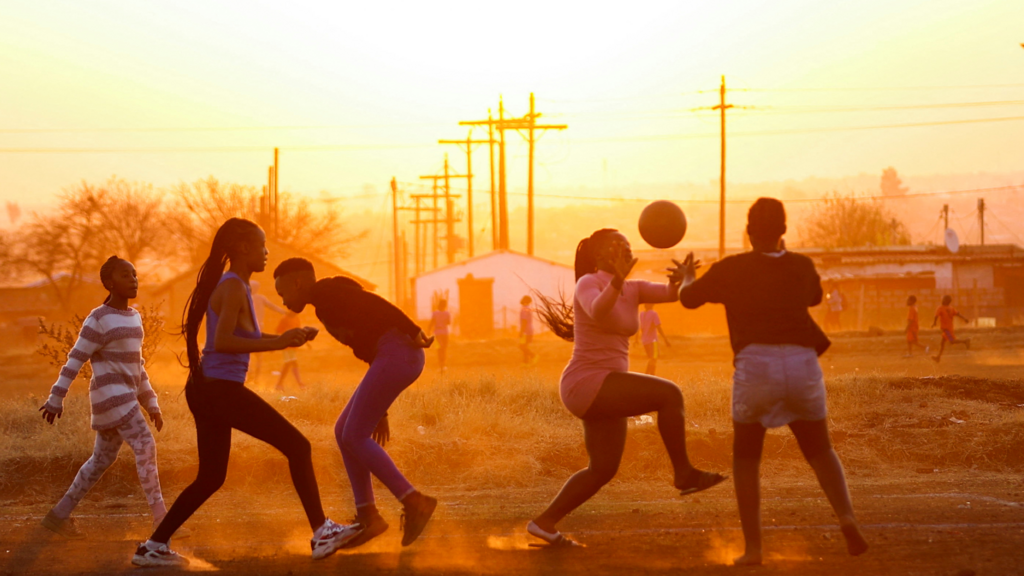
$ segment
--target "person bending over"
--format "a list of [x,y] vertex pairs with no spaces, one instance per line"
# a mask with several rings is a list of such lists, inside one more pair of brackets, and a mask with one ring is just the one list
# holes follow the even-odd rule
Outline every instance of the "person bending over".
[[352,348],[356,357],[368,363],[369,368],[337,420],[335,435],[352,488],[357,512],[353,525],[360,533],[346,547],[358,546],[383,533],[389,526],[377,509],[371,483],[371,475],[379,479],[404,506],[404,529],[402,545],[407,546],[418,538],[436,508],[437,500],[418,492],[399,470],[384,448],[391,435],[386,412],[400,394],[421,376],[425,361],[424,349],[433,343],[415,323],[399,309],[378,295],[366,291],[353,279],[341,276],[317,280],[312,262],[299,258],[284,260],[274,271],[276,288],[286,307],[299,314],[308,304],[314,307],[318,318],[329,333],[341,343]]

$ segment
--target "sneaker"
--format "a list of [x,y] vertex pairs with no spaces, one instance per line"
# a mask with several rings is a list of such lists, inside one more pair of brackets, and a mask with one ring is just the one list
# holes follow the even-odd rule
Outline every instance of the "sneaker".
[[360,533],[361,527],[357,525],[353,526],[340,525],[328,519],[311,540],[312,559],[322,559],[331,555],[346,544]]
[[141,543],[138,547],[132,559],[131,563],[136,566],[145,567],[184,567],[189,565],[188,559],[169,549],[166,544],[161,544],[155,549],[150,549],[146,543]]
[[352,526],[358,527],[360,531],[357,535],[341,547],[346,548],[354,548],[363,544],[384,533],[390,527],[381,515],[376,514],[368,518],[364,518],[357,516],[353,519]]
[[85,535],[78,527],[75,518],[69,518],[65,519],[59,518],[51,509],[41,522],[42,526],[57,534],[69,539],[84,539]]
[[403,533],[402,546],[407,546],[413,543],[421,534],[437,506],[437,499],[423,495],[417,491],[407,496],[401,520]]

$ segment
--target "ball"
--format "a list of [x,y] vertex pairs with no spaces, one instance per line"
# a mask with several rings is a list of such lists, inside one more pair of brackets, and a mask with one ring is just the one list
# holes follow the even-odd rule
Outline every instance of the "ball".
[[639,231],[642,238],[654,248],[665,249],[673,247],[681,241],[686,233],[687,225],[686,217],[681,208],[672,202],[665,200],[658,200],[645,207],[639,218]]

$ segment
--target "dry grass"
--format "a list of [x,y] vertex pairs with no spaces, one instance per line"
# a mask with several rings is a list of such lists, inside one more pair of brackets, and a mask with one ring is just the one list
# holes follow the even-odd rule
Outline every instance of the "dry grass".
[[[391,410],[393,441],[387,449],[414,483],[424,486],[454,486],[467,491],[506,487],[521,488],[536,484],[539,478],[557,483],[586,463],[579,422],[561,407],[554,374],[509,368],[498,374],[476,373],[445,379],[426,377],[405,393]],[[848,468],[865,472],[890,467],[906,469],[955,468],[1012,471],[1024,470],[1024,412],[1014,402],[1024,388],[1018,383],[991,383],[995,400],[964,392],[969,383],[875,375],[845,375],[828,378],[830,420],[836,445]],[[78,467],[90,456],[94,434],[89,430],[87,396],[79,391],[68,398],[65,416],[55,428],[45,424],[36,411],[43,398],[24,395],[0,401],[0,429],[6,441],[0,452],[0,493],[13,496],[21,494],[56,497],[71,481]],[[320,484],[348,485],[333,435],[333,423],[351,393],[350,376],[326,373],[317,378],[314,391],[297,400],[282,403],[279,394],[263,394],[311,440]],[[681,384],[685,396],[691,452],[696,463],[721,471],[730,466],[729,381],[720,370],[686,376],[667,373]],[[167,492],[174,494],[196,474],[194,429],[180,388],[160,393],[167,426],[157,437],[162,479]],[[228,483],[257,489],[268,482],[287,482],[288,474],[284,458],[271,448],[242,434],[236,434]],[[633,425],[619,477],[625,481],[669,482],[669,467],[654,425]],[[766,471],[803,464],[794,440],[786,430],[770,432],[766,447]],[[133,461],[125,452],[98,489],[110,493],[133,493],[138,490]]]

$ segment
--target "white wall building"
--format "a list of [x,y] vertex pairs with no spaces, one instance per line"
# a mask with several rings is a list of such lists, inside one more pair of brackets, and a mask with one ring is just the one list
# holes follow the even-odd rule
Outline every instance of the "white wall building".
[[[570,303],[575,285],[574,271],[570,267],[550,261],[507,250],[499,250],[429,271],[413,279],[414,316],[421,322],[429,322],[436,297],[447,294],[448,308],[452,315],[453,332],[469,337],[485,337],[495,330],[509,329],[518,330],[520,301],[524,295],[531,295],[531,289],[556,298],[561,292]],[[535,331],[541,331],[542,325],[535,319]]]

